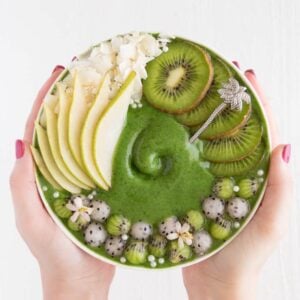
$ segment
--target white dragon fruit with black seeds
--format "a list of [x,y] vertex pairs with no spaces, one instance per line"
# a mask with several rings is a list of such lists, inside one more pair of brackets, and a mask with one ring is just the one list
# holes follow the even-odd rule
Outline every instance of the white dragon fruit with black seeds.
[[137,221],[139,222],[134,223],[131,228],[131,234],[135,239],[140,240],[147,240],[152,233],[152,225],[142,221]]
[[94,209],[93,210],[91,214],[91,219],[95,221],[100,222],[102,223],[106,221],[110,214],[111,209],[110,208],[108,204],[104,201],[100,200],[101,201],[94,200],[92,201],[91,202],[89,206]]
[[213,197],[213,196],[205,199],[202,203],[202,209],[207,218],[215,220],[216,218],[221,216],[224,214],[225,206],[224,200],[221,199],[217,197]]
[[202,255],[211,247],[212,243],[212,238],[208,232],[204,230],[200,230],[196,232],[195,232],[193,236],[193,241],[192,248],[196,254]]
[[125,241],[120,237],[122,236],[111,236],[107,238],[105,244],[105,249],[107,253],[108,254],[113,257],[116,257],[121,256],[124,250],[126,245],[126,241]]
[[238,220],[244,218],[248,213],[250,209],[249,203],[248,201],[244,199],[239,197],[235,197],[228,202],[227,207],[227,211],[230,217]]
[[176,231],[176,223],[178,220],[176,216],[171,216],[163,220],[159,225],[159,230],[160,234],[166,237],[170,234],[175,233]]
[[69,201],[70,201],[71,204],[74,204],[74,199],[77,198],[81,198],[82,200],[82,205],[88,207],[90,205],[91,201],[92,200],[88,199],[88,197],[82,194],[75,194],[71,196]]
[[84,237],[87,244],[93,247],[98,247],[102,245],[105,241],[107,237],[107,233],[102,224],[94,222],[91,222],[87,227],[84,232]]

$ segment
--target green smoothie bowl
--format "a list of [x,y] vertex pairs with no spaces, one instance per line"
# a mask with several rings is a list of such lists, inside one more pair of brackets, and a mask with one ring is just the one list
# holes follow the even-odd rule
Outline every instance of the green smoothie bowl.
[[180,37],[140,32],[134,32],[112,38],[96,45],[74,59],[52,86],[45,98],[35,124],[35,130],[31,149],[36,165],[36,181],[41,198],[50,215],[67,236],[80,248],[94,257],[113,264],[148,269],[160,269],[193,264],[208,258],[230,243],[247,224],[255,213],[265,190],[269,166],[270,144],[268,126],[257,97],[244,76],[230,63],[207,47]]

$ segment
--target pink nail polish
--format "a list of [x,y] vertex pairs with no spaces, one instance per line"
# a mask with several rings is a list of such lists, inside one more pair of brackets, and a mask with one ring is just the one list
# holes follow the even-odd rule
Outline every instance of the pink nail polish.
[[256,76],[255,71],[253,69],[249,69],[245,71],[245,73],[249,73],[255,76]]
[[58,70],[64,70],[65,69],[64,66],[60,65],[59,65],[55,66],[55,67],[52,72],[52,74]]
[[15,146],[15,151],[16,159],[19,159],[23,157],[25,149],[25,146],[23,141],[18,139],[17,141],[16,139]]
[[239,65],[238,61],[232,61],[233,64],[239,69],[240,69],[240,65]]
[[284,146],[282,153],[282,159],[287,163],[289,163],[290,159],[291,151],[291,144],[288,144]]

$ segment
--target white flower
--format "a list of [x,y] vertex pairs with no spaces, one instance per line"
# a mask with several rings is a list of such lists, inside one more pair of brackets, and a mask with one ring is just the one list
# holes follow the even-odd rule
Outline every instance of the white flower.
[[188,231],[190,230],[190,226],[188,223],[184,223],[182,226],[180,222],[176,222],[176,232],[174,232],[170,234],[168,234],[167,239],[171,240],[175,240],[178,239],[178,244],[179,248],[180,248],[184,247],[184,243],[191,246],[193,237],[192,234]]
[[238,110],[242,110],[243,102],[244,100],[246,103],[250,103],[250,98],[249,94],[245,92],[246,88],[242,86],[240,86],[238,81],[237,80],[233,78],[229,78],[228,82],[223,84],[223,88],[219,89],[218,92],[220,96],[224,101],[224,103],[228,104],[232,110],[234,109]]
[[93,210],[94,209],[83,205],[82,198],[80,197],[76,197],[76,198],[72,200],[72,202],[67,203],[66,206],[69,210],[73,212],[73,216],[72,214],[71,219],[72,222],[76,222],[79,217],[82,217],[85,221],[89,222],[90,220],[90,216]]

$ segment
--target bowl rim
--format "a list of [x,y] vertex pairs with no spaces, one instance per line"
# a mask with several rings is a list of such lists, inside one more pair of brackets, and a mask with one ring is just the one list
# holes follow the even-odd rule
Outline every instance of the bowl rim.
[[[78,240],[67,228],[60,219],[53,211],[45,196],[38,178],[38,168],[34,163],[35,182],[42,201],[48,213],[55,223],[66,236],[69,239],[78,247],[85,252],[97,259],[104,262],[121,268],[134,270],[161,271],[167,271],[190,266],[201,262],[208,259],[222,250],[234,240],[238,236],[254,217],[263,199],[268,181],[269,173],[269,168],[264,181],[259,197],[243,225],[239,227],[235,233],[220,246],[211,252],[207,254],[194,259],[194,260],[166,267],[158,268],[151,268],[140,265],[127,265],[117,261],[111,260],[91,250],[83,243]],[[265,122],[267,141],[268,139],[268,153],[270,156],[272,147],[270,124],[265,110],[262,104],[262,101],[248,79],[244,74],[237,66],[211,47],[187,38],[175,35],[176,38],[180,38],[198,45],[205,48],[219,57],[233,68],[239,75],[247,85],[247,89],[251,91],[257,100],[257,104],[260,110]],[[56,79],[51,86],[45,96],[44,99],[49,95],[57,82],[69,71],[67,67]],[[37,115],[36,120],[40,119],[43,108],[43,104],[42,104]],[[34,127],[32,139],[32,143],[35,143],[36,131]],[[80,57],[83,53],[87,53],[93,46],[92,46],[77,56]]]

